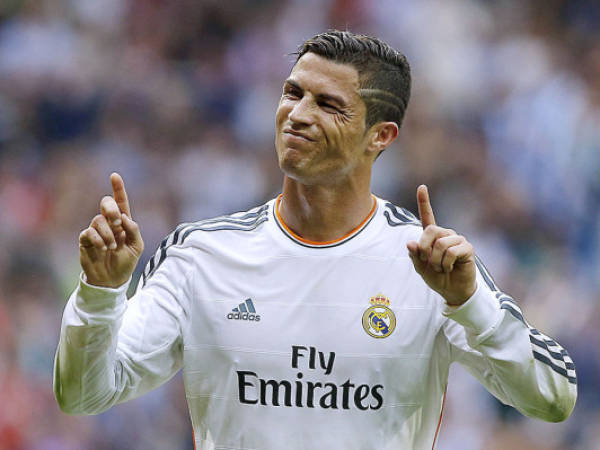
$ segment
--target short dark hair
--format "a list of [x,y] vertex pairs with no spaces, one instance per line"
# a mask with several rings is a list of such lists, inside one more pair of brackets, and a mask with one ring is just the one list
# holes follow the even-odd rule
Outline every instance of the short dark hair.
[[303,55],[310,52],[339,63],[351,64],[358,71],[360,87],[359,93],[367,108],[366,117],[366,124],[367,128],[381,121],[393,121],[400,127],[409,101],[411,84],[410,66],[405,56],[377,38],[359,34],[355,34],[349,31],[330,30],[324,33],[318,34],[302,43],[293,55],[297,55],[296,64]]

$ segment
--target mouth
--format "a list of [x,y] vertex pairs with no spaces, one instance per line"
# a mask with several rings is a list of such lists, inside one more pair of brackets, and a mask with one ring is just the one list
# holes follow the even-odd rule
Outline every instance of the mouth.
[[302,139],[306,141],[313,142],[316,140],[303,133],[290,129],[283,129],[283,134],[289,135],[298,138]]

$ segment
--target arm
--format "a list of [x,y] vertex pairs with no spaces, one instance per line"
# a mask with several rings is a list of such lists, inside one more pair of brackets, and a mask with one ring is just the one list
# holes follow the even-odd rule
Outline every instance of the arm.
[[420,218],[424,229],[419,241],[408,242],[407,247],[414,266],[428,286],[442,296],[446,303],[444,314],[451,319],[444,324],[444,331],[451,348],[453,359],[459,361],[491,392],[502,401],[515,407],[524,414],[550,421],[561,421],[566,419],[573,410],[577,394],[574,364],[564,349],[553,340],[544,335],[526,322],[521,311],[512,298],[499,291],[486,269],[476,257],[471,244],[453,231],[436,225],[426,186],[420,186],[417,192]]
[[459,362],[499,400],[514,407],[525,415],[552,422],[563,421],[572,413],[577,396],[575,367],[567,352],[558,343],[544,335],[526,322],[521,311],[512,298],[499,291],[483,266],[478,261],[479,271],[477,278],[478,288],[472,298],[459,307],[446,306],[443,314],[450,319],[444,324],[444,333],[450,345],[452,359]]
[[102,412],[115,404],[138,396],[169,379],[181,365],[181,326],[184,316],[181,300],[187,295],[185,271],[190,269],[188,252],[181,249],[172,252],[153,276],[152,280],[128,302],[125,295],[131,275],[144,246],[137,225],[132,220],[122,179],[114,173],[111,177],[115,197],[105,197],[101,204],[101,212],[80,235],[80,260],[84,272],[77,288],[68,301],[63,317],[60,340],[55,359],[54,382],[55,396],[62,410],[72,414],[94,414]]

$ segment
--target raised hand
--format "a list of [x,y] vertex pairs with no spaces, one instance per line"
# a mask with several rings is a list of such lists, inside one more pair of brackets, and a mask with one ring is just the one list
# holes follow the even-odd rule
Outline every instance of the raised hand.
[[412,240],[406,244],[415,269],[429,286],[443,297],[449,305],[460,305],[470,298],[476,290],[476,267],[473,247],[464,236],[457,235],[455,231],[437,226],[435,220],[426,185],[420,185],[417,190],[417,199],[420,219],[424,230],[418,242]]
[[110,177],[114,196],[104,196],[100,203],[100,213],[93,218],[89,227],[82,231],[79,236],[80,263],[89,284],[99,286],[115,288],[125,283],[131,276],[143,251],[144,245],[137,223],[132,220],[129,203],[123,180],[119,174],[113,172]]

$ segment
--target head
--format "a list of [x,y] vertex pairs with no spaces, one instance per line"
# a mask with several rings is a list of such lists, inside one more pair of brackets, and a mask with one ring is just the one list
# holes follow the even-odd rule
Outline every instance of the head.
[[304,42],[298,49],[296,62],[284,86],[277,113],[277,133],[276,144],[280,165],[286,175],[304,182],[332,182],[357,170],[370,172],[371,166],[376,157],[396,139],[410,96],[410,68],[404,56],[378,39],[345,31],[330,31],[318,35]]

